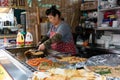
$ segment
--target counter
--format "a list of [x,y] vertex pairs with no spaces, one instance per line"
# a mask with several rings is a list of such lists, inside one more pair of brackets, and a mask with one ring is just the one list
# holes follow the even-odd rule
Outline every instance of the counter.
[[17,60],[18,59],[12,58],[15,56],[10,55],[10,51],[9,53],[8,51],[4,49],[0,49],[0,63],[5,69],[8,73],[13,79],[14,80],[28,80],[28,79],[35,70],[33,68],[26,64]]
[[[6,49],[0,49],[0,55],[1,53],[0,58],[0,64],[2,64],[2,65],[7,71],[10,75],[11,77],[12,75],[13,80],[28,80],[31,76],[33,73],[33,72],[37,71],[36,69],[31,66],[30,66],[24,62],[16,58],[15,59],[16,55],[12,55],[14,54],[7,51],[8,50],[10,50],[14,52],[15,49],[16,53],[18,50],[18,52],[22,50],[23,49],[27,50],[28,49],[32,48],[33,47],[30,47],[26,48],[12,48],[5,50]],[[89,57],[94,55],[103,54],[111,53],[112,51],[112,49],[106,49],[101,47],[93,46],[89,46],[85,47],[78,45],[77,46],[80,51],[84,50],[82,51],[84,52],[79,54],[85,54],[81,56],[85,57],[83,56]],[[48,50],[49,54],[50,52],[53,53],[55,54],[51,56],[53,56],[57,54],[58,52],[52,50]],[[73,68],[74,68],[73,65],[69,65],[71,66],[67,67],[67,69],[72,67]],[[110,80],[115,80],[113,79],[107,79]],[[78,63],[77,66],[79,65]],[[113,50],[115,50],[114,48]]]
[[112,48],[105,48],[104,46],[94,45],[89,45],[85,47],[80,45],[76,45],[79,52],[78,56],[85,57],[89,58],[90,57],[97,55],[104,54],[110,54],[108,53],[115,54],[120,54],[120,48],[110,47]]

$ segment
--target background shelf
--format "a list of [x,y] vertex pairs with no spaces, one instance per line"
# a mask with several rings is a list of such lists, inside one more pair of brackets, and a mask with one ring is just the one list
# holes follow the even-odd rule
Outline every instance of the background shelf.
[[116,7],[112,8],[102,9],[98,10],[102,12],[105,11],[116,10],[120,9],[120,7]]

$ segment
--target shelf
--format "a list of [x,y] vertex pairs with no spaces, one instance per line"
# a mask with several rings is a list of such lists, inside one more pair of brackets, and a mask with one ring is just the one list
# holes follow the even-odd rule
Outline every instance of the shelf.
[[9,35],[11,34],[7,35],[4,35],[0,34],[0,38],[5,38],[3,37],[10,38],[16,38],[17,36],[17,34],[13,34]]
[[93,1],[94,2],[96,0],[84,0],[85,2],[89,2]]
[[99,2],[95,1],[85,1],[83,4],[82,2],[80,7],[81,11],[90,11],[97,10],[98,3],[97,5],[97,3]]
[[116,28],[110,27],[97,27],[99,28],[95,28],[95,30],[120,30],[120,27]]
[[102,12],[104,11],[107,11],[120,9],[120,7],[116,7],[112,8],[102,9],[98,10]]
[[96,11],[98,9],[96,8],[93,8],[89,9],[81,9],[81,11]]

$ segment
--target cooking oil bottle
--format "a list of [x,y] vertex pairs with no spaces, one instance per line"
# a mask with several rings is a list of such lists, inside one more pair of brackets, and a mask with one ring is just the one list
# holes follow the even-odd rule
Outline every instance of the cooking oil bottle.
[[25,39],[25,46],[32,46],[33,42],[33,37],[31,33],[29,32],[27,32]]
[[24,35],[20,32],[18,32],[16,40],[16,46],[23,47],[24,45]]

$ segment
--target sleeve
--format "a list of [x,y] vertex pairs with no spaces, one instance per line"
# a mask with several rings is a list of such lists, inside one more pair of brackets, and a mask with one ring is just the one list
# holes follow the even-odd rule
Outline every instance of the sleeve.
[[46,35],[42,37],[41,42],[42,43],[48,39],[50,38]]
[[50,46],[51,44],[57,42],[61,41],[62,37],[62,35],[57,33],[58,34],[56,34],[51,38],[50,38],[43,43],[45,46],[46,47]]

